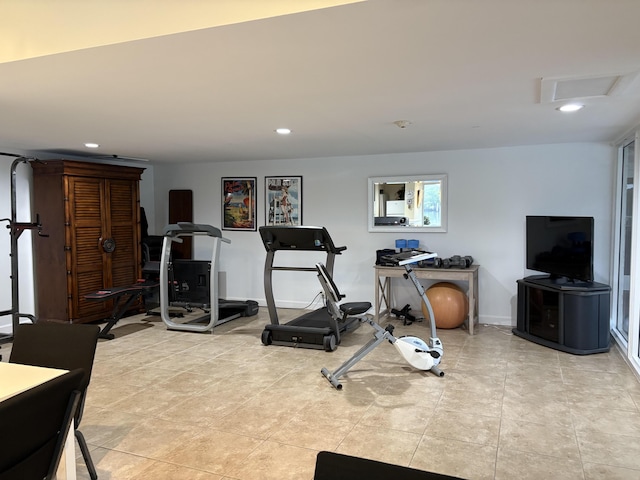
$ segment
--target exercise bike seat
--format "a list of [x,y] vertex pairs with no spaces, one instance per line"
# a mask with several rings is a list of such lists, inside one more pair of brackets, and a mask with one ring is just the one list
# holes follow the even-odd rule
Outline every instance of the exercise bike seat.
[[339,305],[340,311],[346,316],[359,315],[364,313],[372,307],[371,302],[347,302]]

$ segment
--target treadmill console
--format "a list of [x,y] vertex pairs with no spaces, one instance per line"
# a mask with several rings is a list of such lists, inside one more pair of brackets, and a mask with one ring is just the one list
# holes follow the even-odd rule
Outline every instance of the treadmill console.
[[344,247],[335,247],[333,241],[325,227],[307,226],[260,226],[259,230],[264,246],[267,251],[289,250],[314,251],[325,251],[338,254],[347,249]]

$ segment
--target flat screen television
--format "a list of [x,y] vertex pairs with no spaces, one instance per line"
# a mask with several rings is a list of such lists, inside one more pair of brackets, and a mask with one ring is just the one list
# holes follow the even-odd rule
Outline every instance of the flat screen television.
[[593,253],[594,221],[593,217],[571,216],[526,216],[526,268],[549,274],[551,282],[559,283],[580,281],[585,282],[593,282]]

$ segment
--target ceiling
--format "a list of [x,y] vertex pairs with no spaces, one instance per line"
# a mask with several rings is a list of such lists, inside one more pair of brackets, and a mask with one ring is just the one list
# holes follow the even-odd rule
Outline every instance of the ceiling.
[[[268,1],[260,0],[90,2],[91,9],[78,6],[89,2],[59,0],[50,8],[44,0],[0,0],[3,7],[3,46],[0,50],[0,151],[47,156],[89,155],[149,160],[153,163],[206,162],[311,158],[577,142],[613,142],[640,121],[640,2],[636,0],[471,0]],[[555,110],[561,103],[548,96],[555,78],[578,95],[586,108],[571,115]],[[580,87],[608,84],[609,77],[622,76],[613,92],[589,92]],[[285,126],[293,130],[289,136],[278,136],[273,130]],[[85,149],[84,142],[100,143],[98,150]],[[393,123],[400,120],[410,122],[404,129]]]

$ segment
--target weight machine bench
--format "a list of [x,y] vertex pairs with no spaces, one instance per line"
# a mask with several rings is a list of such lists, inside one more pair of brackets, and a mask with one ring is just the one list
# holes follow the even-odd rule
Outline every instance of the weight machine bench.
[[111,316],[108,319],[107,323],[101,330],[99,334],[99,338],[110,340],[115,338],[115,334],[109,333],[111,329],[140,297],[159,287],[159,282],[145,280],[129,286],[101,290],[85,295],[85,299],[95,301],[104,301],[113,300],[113,308]]

